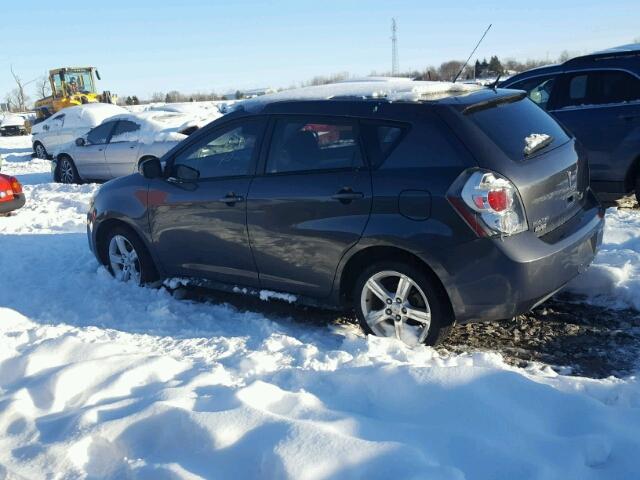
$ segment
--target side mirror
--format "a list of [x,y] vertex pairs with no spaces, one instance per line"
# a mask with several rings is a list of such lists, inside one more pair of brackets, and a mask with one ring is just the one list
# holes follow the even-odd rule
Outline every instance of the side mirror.
[[75,144],[80,147],[84,146],[86,143],[85,139],[81,137],[82,138],[78,138],[75,140]]
[[101,80],[101,78],[98,70],[96,69],[95,71],[97,79],[100,80]]
[[201,173],[196,169],[185,165],[180,164],[175,167],[175,174],[178,179],[185,181],[194,181],[198,179]]
[[156,158],[151,158],[143,161],[139,164],[138,171],[144,178],[149,179],[153,179],[161,177],[163,172],[162,166],[160,160]]

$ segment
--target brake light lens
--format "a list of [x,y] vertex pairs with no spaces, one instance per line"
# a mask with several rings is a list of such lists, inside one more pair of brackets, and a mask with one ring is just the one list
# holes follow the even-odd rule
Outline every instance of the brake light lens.
[[452,186],[448,195],[448,199],[452,205],[470,227],[480,236],[508,236],[528,230],[528,226],[523,205],[515,185],[507,179],[492,171],[475,169],[464,172]]
[[9,182],[11,186],[11,188],[14,194],[21,194],[23,190],[22,187],[21,183],[14,177],[9,177]]

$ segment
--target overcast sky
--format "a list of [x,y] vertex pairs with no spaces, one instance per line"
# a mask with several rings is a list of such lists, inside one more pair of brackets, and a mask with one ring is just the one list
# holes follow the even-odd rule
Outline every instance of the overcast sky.
[[[52,68],[63,66],[97,66],[102,74],[99,90],[108,89],[122,96],[135,94],[144,99],[155,91],[224,92],[237,88],[280,87],[307,80],[314,76],[346,71],[356,75],[366,75],[374,71],[389,71],[391,67],[390,20],[397,17],[400,70],[419,69],[451,59],[465,59],[489,23],[494,25],[475,56],[482,58],[495,54],[502,58],[556,58],[562,51],[587,52],[627,43],[640,38],[640,1],[538,0],[523,8],[521,2],[456,0],[452,2],[416,0],[377,1],[325,0],[313,2],[295,1],[253,1],[175,0],[168,2],[144,0],[111,0],[107,2],[70,2],[33,0],[0,2],[0,102],[13,85],[9,69],[11,64],[25,82],[38,77]],[[27,87],[32,98],[36,89],[33,82]],[[108,4],[108,8],[97,7],[102,3]]]

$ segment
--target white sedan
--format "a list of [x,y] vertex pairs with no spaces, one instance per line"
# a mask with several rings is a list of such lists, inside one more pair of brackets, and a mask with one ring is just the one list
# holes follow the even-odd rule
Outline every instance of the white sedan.
[[79,183],[85,180],[105,180],[127,175],[136,172],[140,161],[150,158],[159,158],[198,128],[198,121],[187,115],[161,111],[149,111],[136,114],[129,113],[110,118],[61,150],[55,157],[52,168],[55,181],[63,183]]
[[40,123],[33,125],[32,130],[32,144],[36,157],[44,159],[54,157],[62,147],[73,142],[78,138],[86,135],[89,130],[101,124],[107,119],[117,115],[126,114],[128,110],[111,104],[93,103],[63,109]]

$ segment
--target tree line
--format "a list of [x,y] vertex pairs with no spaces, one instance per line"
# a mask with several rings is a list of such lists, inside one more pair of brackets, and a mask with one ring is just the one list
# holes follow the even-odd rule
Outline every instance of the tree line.
[[[401,72],[395,76],[412,78],[418,80],[451,81],[461,72],[459,79],[467,80],[505,76],[521,72],[536,67],[556,62],[561,63],[572,57],[571,53],[564,51],[557,60],[532,60],[520,61],[510,58],[501,60],[495,55],[464,66],[464,62],[459,60],[450,60],[439,65]],[[246,93],[239,89],[234,92],[223,94],[216,92],[205,92],[185,93],[175,90],[171,90],[167,92],[155,92],[147,99],[142,99],[137,95],[129,95],[117,98],[120,105],[133,105],[149,103],[170,103],[235,99],[245,98]],[[11,67],[11,71],[16,87],[4,96],[4,100],[10,111],[25,111],[32,106],[31,99],[26,90],[27,85],[35,83],[35,93],[38,99],[50,96],[50,87],[48,77],[43,76],[28,82],[23,82],[20,76]],[[292,88],[327,84],[346,80],[355,77],[348,72],[341,72],[328,75],[319,75],[296,84],[292,84],[287,88]],[[375,76],[392,76],[390,72],[380,72],[372,71],[370,75]]]

